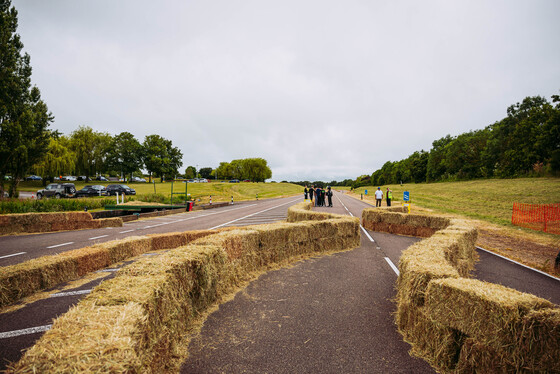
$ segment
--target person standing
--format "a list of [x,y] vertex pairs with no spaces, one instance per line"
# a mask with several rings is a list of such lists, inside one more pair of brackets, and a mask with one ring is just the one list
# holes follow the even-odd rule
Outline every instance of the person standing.
[[327,193],[326,193],[328,200],[328,207],[333,207],[332,200],[333,193],[330,186],[328,186],[327,189]]
[[307,186],[305,186],[304,191],[304,199],[307,200],[308,196],[308,191]]
[[321,189],[321,206],[325,206],[325,196],[326,192],[325,189]]
[[383,197],[383,193],[380,187],[378,187],[377,191],[375,193],[376,203],[376,207],[381,207],[381,205]]
[[311,203],[313,203],[314,191],[314,186],[312,185],[309,190],[309,197],[311,201]]
[[391,205],[392,195],[392,191],[388,188],[387,187],[386,198],[387,206],[390,207]]
[[320,193],[321,189],[320,186],[317,186],[315,189],[315,206],[320,206]]

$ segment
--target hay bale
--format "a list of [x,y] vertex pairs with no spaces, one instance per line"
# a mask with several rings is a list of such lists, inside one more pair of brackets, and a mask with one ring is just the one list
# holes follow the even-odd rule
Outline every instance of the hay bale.
[[420,306],[424,305],[424,298],[429,284],[433,279],[450,278],[457,278],[461,275],[451,266],[437,247],[433,246],[433,241],[425,240],[421,242],[416,243],[403,252],[399,261],[399,268],[400,272],[397,283],[397,295],[398,303],[403,302]]
[[560,372],[560,309],[556,307],[553,309],[543,309],[531,311],[523,317],[520,329],[518,331],[517,342],[515,351],[516,361],[524,368],[530,368],[531,370],[545,372]]
[[462,346],[457,363],[455,367],[455,372],[460,373],[513,373],[525,371],[513,364],[510,355],[502,350],[497,349],[479,342],[471,338],[467,338]]
[[497,349],[506,349],[514,345],[523,317],[531,311],[546,308],[550,308],[553,304],[546,300],[499,285],[472,279],[441,279],[430,281],[425,300],[426,313],[435,321],[460,331],[479,342]]
[[99,306],[94,303],[83,300],[77,306],[72,308],[65,314],[55,320],[52,328],[43,335],[34,346],[27,350],[21,360],[14,365],[13,372],[59,373],[66,372],[143,372],[142,363],[130,337],[137,335],[137,324],[145,318],[144,313],[140,305],[133,303],[116,306]]
[[396,316],[396,321],[399,331],[403,336],[405,341],[409,342],[412,346],[409,354],[425,359],[434,367],[444,371],[450,371],[454,369],[456,364],[457,358],[461,349],[465,336],[458,331],[433,321],[424,313],[423,308],[420,308],[413,304],[404,303],[399,306]]
[[152,238],[145,236],[132,236],[124,239],[107,242],[96,245],[95,247],[100,248],[107,249],[111,257],[111,263],[116,263],[149,251],[153,248],[151,242]]

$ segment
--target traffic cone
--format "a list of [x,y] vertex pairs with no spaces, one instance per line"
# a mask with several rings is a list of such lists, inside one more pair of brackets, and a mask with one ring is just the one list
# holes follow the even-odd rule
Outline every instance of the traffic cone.
[[31,197],[33,200],[35,197],[33,193]]

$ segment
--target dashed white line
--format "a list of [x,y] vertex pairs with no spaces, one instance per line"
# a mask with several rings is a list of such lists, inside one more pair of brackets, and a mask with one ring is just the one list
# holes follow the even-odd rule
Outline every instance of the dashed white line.
[[100,236],[94,237],[87,239],[89,240],[93,240],[102,238],[110,236],[108,235],[102,235]]
[[48,324],[50,325],[47,325],[35,327],[24,329],[0,333],[0,339],[10,338],[24,335],[28,335],[47,331],[52,327],[52,324]]
[[120,270],[120,268],[106,268],[108,269],[104,269],[96,271],[96,273],[109,272],[115,272]]
[[74,242],[66,242],[68,243],[64,243],[51,246],[45,247],[48,248],[53,248],[69,245],[74,244]]
[[370,235],[365,228],[361,225],[360,226],[360,227],[363,231],[367,237],[371,242],[375,242],[375,241]]
[[0,259],[16,256],[25,254],[28,252],[21,252],[17,253],[3,256],[0,256]]
[[119,234],[126,233],[136,231],[133,229],[130,230],[126,230],[118,233],[121,233]]
[[73,291],[57,293],[50,295],[50,298],[61,297],[71,296],[87,294],[91,293],[92,290],[90,289],[86,290]]
[[219,228],[244,219],[250,217],[251,217],[264,212],[289,204],[291,204],[299,200],[300,200],[299,196],[297,199],[290,201],[286,203],[263,210],[234,220],[225,223],[211,228],[209,229],[211,230]]
[[396,274],[398,277],[400,274],[400,273],[398,269],[391,260],[387,257],[384,258],[386,261]]

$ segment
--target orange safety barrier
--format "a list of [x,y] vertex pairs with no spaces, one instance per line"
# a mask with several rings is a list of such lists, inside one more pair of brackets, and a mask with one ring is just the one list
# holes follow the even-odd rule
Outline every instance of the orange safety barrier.
[[512,215],[512,224],[515,225],[531,229],[560,235],[560,203],[552,204],[532,204],[514,203]]

